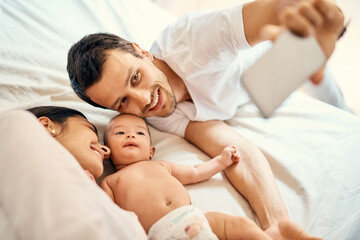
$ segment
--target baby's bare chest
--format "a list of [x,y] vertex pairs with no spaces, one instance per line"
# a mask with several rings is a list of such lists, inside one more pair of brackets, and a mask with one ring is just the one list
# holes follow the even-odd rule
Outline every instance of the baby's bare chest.
[[115,195],[116,203],[122,207],[129,210],[133,210],[142,206],[145,208],[157,208],[162,206],[175,203],[182,204],[190,201],[189,195],[185,188],[177,179],[172,176],[166,167],[160,164],[147,162],[144,164],[137,164],[133,166],[129,166],[121,170],[117,176],[116,181],[112,181],[112,187]]

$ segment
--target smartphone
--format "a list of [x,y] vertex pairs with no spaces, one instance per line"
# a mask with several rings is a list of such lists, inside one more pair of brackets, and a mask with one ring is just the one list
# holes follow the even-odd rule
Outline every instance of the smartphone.
[[289,31],[285,31],[277,38],[272,47],[242,74],[240,81],[254,103],[265,118],[270,117],[286,98],[313,74],[325,64],[326,58],[315,37],[299,37]]

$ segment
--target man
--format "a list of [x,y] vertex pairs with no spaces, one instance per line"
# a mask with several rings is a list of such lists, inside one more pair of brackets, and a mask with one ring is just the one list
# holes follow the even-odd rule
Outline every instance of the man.
[[[136,43],[132,43],[111,34],[97,34],[86,36],[70,49],[68,59],[68,70],[73,89],[82,99],[95,106],[108,108],[124,113],[130,113],[148,118],[151,124],[162,130],[172,132],[182,136],[212,157],[218,155],[226,145],[236,144],[240,154],[240,161],[225,171],[227,177],[236,189],[246,198],[257,215],[261,227],[272,237],[278,239],[303,239],[309,237],[303,230],[290,219],[270,168],[265,157],[258,148],[244,139],[227,126],[223,121],[232,117],[240,105],[248,101],[247,95],[238,83],[243,67],[237,64],[240,51],[268,39],[274,39],[284,27],[302,36],[315,35],[326,56],[330,57],[343,26],[343,15],[335,5],[325,0],[304,1],[290,0],[258,0],[231,9],[205,14],[191,15],[183,18],[171,25],[162,33],[149,52],[140,48]],[[315,83],[320,82],[323,76],[322,68],[310,78]]]

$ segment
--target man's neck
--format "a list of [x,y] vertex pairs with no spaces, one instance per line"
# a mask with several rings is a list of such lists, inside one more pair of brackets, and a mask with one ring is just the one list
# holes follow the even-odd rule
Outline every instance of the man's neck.
[[184,82],[167,64],[162,60],[155,58],[154,57],[153,64],[161,70],[167,77],[169,81],[170,85],[172,89],[177,102],[188,101],[186,100],[191,100],[191,97]]

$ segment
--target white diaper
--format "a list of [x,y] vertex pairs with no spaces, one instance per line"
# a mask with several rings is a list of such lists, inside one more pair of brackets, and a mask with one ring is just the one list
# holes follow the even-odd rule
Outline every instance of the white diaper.
[[191,205],[187,205],[176,209],[164,216],[154,224],[150,229],[148,235],[148,239],[153,240],[166,240],[170,239],[183,240],[214,240],[218,239],[212,231],[210,226],[203,212],[197,208]]

